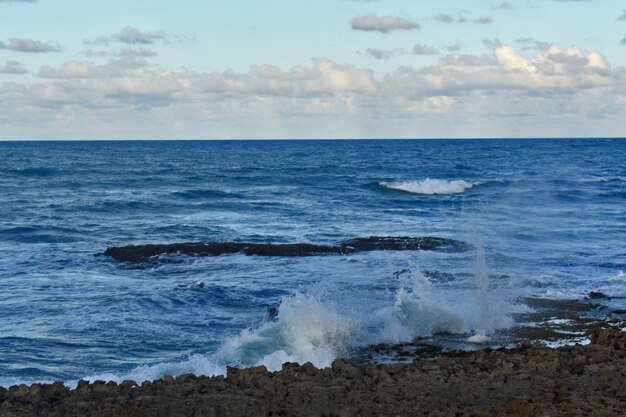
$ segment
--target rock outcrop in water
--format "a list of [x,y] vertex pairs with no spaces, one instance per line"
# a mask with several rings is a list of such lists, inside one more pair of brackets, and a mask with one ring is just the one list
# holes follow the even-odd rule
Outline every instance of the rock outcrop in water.
[[73,391],[58,383],[50,385],[14,386],[7,390],[0,387],[0,416],[213,416],[373,416],[529,416],[624,416],[626,411],[626,335],[616,330],[597,331],[589,346],[570,346],[554,349],[529,345],[511,350],[484,350],[473,352],[453,352],[435,361],[416,360],[410,364],[376,365],[358,368],[340,360],[335,361],[329,369],[318,369],[310,364],[301,365],[286,363],[280,372],[269,373],[264,367],[245,369],[229,368],[226,377],[198,377],[190,374],[137,384],[131,380],[121,384],[99,381],[92,383],[81,381]]
[[358,252],[383,250],[404,251],[415,251],[419,250],[432,251],[461,252],[469,250],[471,246],[464,242],[452,239],[436,237],[367,237],[348,240],[334,246],[309,244],[305,243],[283,244],[231,242],[192,242],[168,244],[151,244],[108,248],[103,254],[121,262],[144,262],[155,256],[166,254],[178,254],[196,256],[215,256],[227,254],[242,253],[246,255],[286,257],[300,257],[330,254],[348,254]]

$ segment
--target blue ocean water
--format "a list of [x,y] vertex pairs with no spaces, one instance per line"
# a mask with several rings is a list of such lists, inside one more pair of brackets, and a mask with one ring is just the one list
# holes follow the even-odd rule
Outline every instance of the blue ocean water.
[[[589,291],[600,291],[621,300],[626,294],[626,140],[571,140],[268,141],[132,142],[0,142],[0,385],[60,380],[70,383],[79,379],[154,379],[166,374],[223,372],[226,365],[264,364],[273,369],[286,361],[312,361],[321,367],[359,347],[382,343],[398,343],[447,331],[468,339],[514,325],[511,314],[528,308],[513,301],[523,296],[582,299]],[[121,264],[99,254],[111,246],[192,241],[305,242],[332,244],[354,237],[369,236],[440,236],[468,241],[481,250],[464,253],[418,252],[370,252],[347,255],[298,258],[272,258],[231,255],[203,258],[168,256],[167,261],[138,265]],[[266,309],[278,306],[278,321],[266,321]]]

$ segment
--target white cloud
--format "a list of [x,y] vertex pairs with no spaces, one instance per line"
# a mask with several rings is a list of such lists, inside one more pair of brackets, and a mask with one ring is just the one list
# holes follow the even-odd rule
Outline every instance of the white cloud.
[[620,86],[624,81],[624,68],[613,69],[602,55],[597,52],[585,53],[580,47],[560,48],[553,45],[548,50],[526,57],[512,46],[497,44],[491,54],[475,55],[449,55],[442,58],[436,66],[422,68],[402,67],[378,80],[374,76],[372,71],[347,64],[339,64],[327,59],[316,59],[312,66],[295,66],[287,71],[273,65],[252,66],[247,72],[238,73],[231,71],[204,73],[190,71],[180,72],[146,70],[146,61],[135,58],[110,59],[106,64],[72,60],[57,68],[45,66],[38,71],[41,78],[67,80],[84,80],[83,85],[86,89],[91,81],[99,86],[112,85],[117,89],[129,86],[126,93],[131,94],[138,89],[130,86],[149,85],[174,85],[179,97],[193,98],[205,94],[224,94],[230,96],[258,95],[263,96],[284,96],[308,98],[319,95],[348,94],[384,96],[406,93],[412,96],[426,94],[430,91],[438,91],[438,95],[455,95],[464,90],[507,89],[535,91],[561,89],[585,89],[609,86]]
[[366,51],[367,54],[374,58],[378,60],[392,59],[395,55],[393,51],[379,49],[373,48],[368,48]]
[[506,11],[513,10],[516,8],[515,7],[511,5],[508,1],[504,1],[496,4],[491,4],[490,7],[493,10],[504,10]]
[[356,30],[369,31],[376,31],[384,33],[388,33],[395,30],[409,30],[420,29],[420,25],[416,22],[408,18],[393,16],[378,16],[374,14],[369,14],[360,16],[354,18],[351,23],[351,27]]
[[441,23],[445,23],[449,24],[454,22],[454,18],[453,16],[448,14],[441,13],[433,17],[435,20]]
[[85,50],[80,52],[79,55],[90,57],[128,57],[147,58],[156,57],[157,53],[152,50],[146,48],[140,47],[132,47],[128,46],[118,50],[106,50],[102,51],[94,50]]
[[[456,17],[450,14],[442,13],[436,14],[438,15],[433,16],[434,20],[435,20],[441,23],[448,24],[456,23],[459,24],[464,24],[469,22],[468,18],[463,14],[468,12],[463,12],[456,15]],[[472,21],[477,24],[489,24],[493,23],[493,19],[487,16],[483,16]]]
[[8,60],[10,61],[6,61],[5,65],[0,67],[0,73],[9,74],[24,74],[28,72],[18,61],[12,60]]
[[135,28],[129,26],[125,26],[118,34],[114,35],[114,39],[121,43],[132,44],[151,44],[157,41],[165,41],[169,38],[165,33],[161,32],[145,32]]
[[60,46],[49,43],[28,39],[10,38],[7,43],[0,41],[0,49],[7,49],[22,52],[34,53],[51,52],[56,52],[60,51]]
[[494,56],[485,54],[481,56],[469,55],[447,55],[440,60],[440,65],[443,66],[472,67],[473,66],[493,66],[498,64],[497,60]]
[[522,49],[527,50],[532,49],[541,50],[545,50],[549,48],[550,44],[546,42],[544,42],[531,38],[526,37],[528,38],[519,38],[514,41],[522,45]]
[[107,64],[97,65],[92,62],[74,60],[68,61],[60,68],[53,68],[49,66],[42,67],[39,71],[39,76],[43,78],[62,79],[110,78],[127,75],[130,71],[144,67],[148,64],[143,60],[134,58],[122,58],[120,59],[110,59]]
[[493,19],[490,17],[484,16],[475,20],[474,22],[478,24],[489,24],[493,23]]
[[439,50],[436,48],[425,45],[420,43],[416,43],[413,47],[413,53],[416,55],[435,55],[439,54]]
[[192,39],[183,36],[166,33],[162,31],[144,31],[130,26],[126,26],[120,30],[120,32],[107,36],[101,36],[92,40],[84,40],[83,42],[87,45],[108,45],[111,41],[130,45],[150,45],[158,42],[162,43],[181,42],[188,41]]
[[[586,123],[604,129],[596,131],[598,135],[626,128],[626,71],[623,67],[613,68],[600,53],[585,51],[578,47],[562,48],[552,46],[543,51],[528,55],[511,46],[494,42],[490,55],[446,55],[435,65],[423,68],[403,67],[378,78],[370,70],[325,59],[315,60],[309,65],[284,69],[271,65],[252,66],[245,72],[225,71],[217,72],[169,71],[151,68],[144,61],[135,59],[110,60],[103,64],[73,60],[59,67],[43,67],[39,70],[40,82],[34,84],[6,83],[0,86],[0,123],[4,135],[15,137],[26,136],[35,125],[37,132],[71,137],[107,135],[111,137],[255,137],[456,136],[491,136],[510,125],[516,127],[515,134],[527,135],[545,128],[545,136],[572,129],[583,132]],[[555,121],[562,130],[553,130]]]

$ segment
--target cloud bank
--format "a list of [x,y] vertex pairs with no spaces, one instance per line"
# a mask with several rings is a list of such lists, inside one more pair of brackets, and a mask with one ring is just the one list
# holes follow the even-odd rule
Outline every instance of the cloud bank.
[[285,69],[272,65],[253,66],[244,72],[226,71],[216,72],[172,71],[149,67],[143,59],[135,57],[112,58],[103,63],[73,59],[59,66],[43,66],[38,71],[39,81],[32,84],[8,82],[0,86],[0,120],[5,136],[33,135],[26,128],[37,122],[40,132],[53,132],[60,137],[206,137],[404,137],[455,136],[499,136],[562,136],[570,132],[606,135],[621,127],[626,116],[626,70],[621,67],[613,68],[601,54],[576,47],[562,48],[552,45],[528,56],[513,46],[493,41],[491,51],[482,55],[445,55],[434,65],[422,68],[407,66],[377,77],[371,70],[319,58],[310,64]]

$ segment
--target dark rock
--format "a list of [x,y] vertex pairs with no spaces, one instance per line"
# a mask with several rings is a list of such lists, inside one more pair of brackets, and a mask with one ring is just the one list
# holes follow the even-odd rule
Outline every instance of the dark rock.
[[340,376],[349,379],[357,379],[359,376],[361,371],[356,367],[350,364],[339,359],[336,359],[332,364],[332,368],[333,372],[336,376]]
[[464,252],[470,250],[471,246],[467,243],[451,239],[436,237],[369,237],[365,238],[356,238],[342,243],[340,247],[345,248],[345,253],[351,249],[356,252],[367,251],[389,250],[396,251],[419,251],[417,250],[427,251]]
[[603,299],[608,298],[604,293],[600,292],[591,291],[590,293],[589,291],[588,298],[591,299]]
[[470,245],[457,240],[435,237],[367,237],[353,239],[342,243],[336,246],[318,245],[305,243],[283,244],[271,244],[228,242],[192,242],[168,244],[150,244],[133,246],[113,247],[106,249],[103,254],[121,262],[144,262],[158,255],[173,254],[196,256],[216,256],[228,254],[241,253],[250,256],[264,256],[301,257],[328,254],[346,254],[365,251],[389,250],[398,251],[414,251],[421,250],[428,251],[463,252],[471,249]]
[[626,334],[623,333],[616,329],[609,329],[607,330],[600,330],[595,332],[592,336],[591,343],[595,345],[598,345],[612,348],[616,350],[626,350]]
[[403,270],[395,271],[393,273],[394,278],[398,279],[399,278],[403,275],[406,274],[410,274],[411,272],[411,270],[407,269],[401,269]]
[[274,306],[267,308],[264,319],[264,321],[268,322],[277,321],[278,319],[278,307]]

